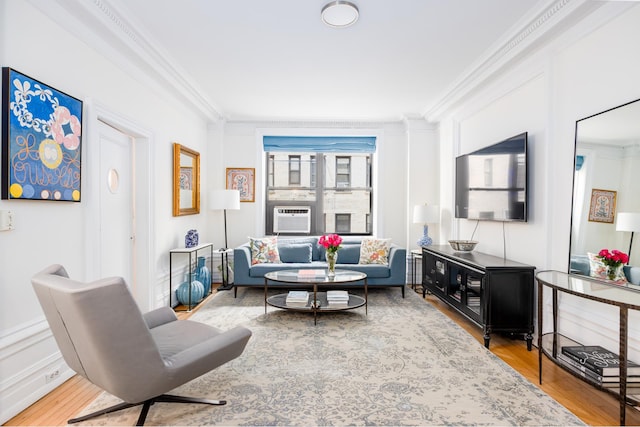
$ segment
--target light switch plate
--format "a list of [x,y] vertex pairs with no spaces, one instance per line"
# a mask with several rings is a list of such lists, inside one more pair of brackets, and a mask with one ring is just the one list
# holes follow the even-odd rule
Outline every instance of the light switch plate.
[[12,230],[14,229],[13,222],[13,212],[9,210],[0,210],[0,231],[7,231]]

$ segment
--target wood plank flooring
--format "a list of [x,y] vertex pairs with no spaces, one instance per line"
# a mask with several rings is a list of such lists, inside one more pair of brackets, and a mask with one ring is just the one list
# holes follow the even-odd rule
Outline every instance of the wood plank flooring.
[[[587,384],[563,370],[543,356],[543,385],[538,384],[538,353],[536,348],[529,352],[524,341],[494,334],[491,339],[490,350],[535,385],[539,387],[579,417],[587,424],[596,426],[607,425],[617,425],[619,421],[619,406],[616,398]],[[10,426],[65,426],[67,420],[75,416],[101,393],[100,389],[79,376],[75,376],[3,425]],[[426,300],[469,332],[478,342],[483,343],[482,331],[466,319],[431,295],[427,295]],[[627,425],[640,425],[640,411],[627,407]],[[197,308],[191,312],[178,312],[178,318],[188,318]],[[420,321],[414,318],[407,321]]]

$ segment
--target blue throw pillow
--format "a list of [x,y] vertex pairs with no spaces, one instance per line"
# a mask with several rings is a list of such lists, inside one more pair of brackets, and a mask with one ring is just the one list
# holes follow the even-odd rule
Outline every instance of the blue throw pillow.
[[338,252],[338,259],[337,264],[358,264],[360,256],[360,244],[354,244],[352,245],[343,245],[341,249]]
[[278,246],[278,250],[281,262],[286,263],[310,263],[312,260],[312,247],[311,243],[301,243],[297,244],[284,244]]

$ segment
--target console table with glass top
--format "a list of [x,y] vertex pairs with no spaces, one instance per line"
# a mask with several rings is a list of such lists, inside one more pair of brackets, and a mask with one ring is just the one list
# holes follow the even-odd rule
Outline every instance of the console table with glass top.
[[[573,275],[556,271],[541,271],[536,276],[538,284],[538,324],[540,329],[538,334],[539,366],[539,381],[542,385],[542,357],[543,353],[552,361],[577,377],[601,389],[618,396],[620,405],[620,426],[625,424],[627,401],[637,406],[638,402],[630,400],[627,395],[627,355],[628,333],[628,310],[640,310],[640,286],[630,284],[626,285],[610,284],[592,279],[586,276]],[[558,333],[558,292],[565,293],[609,305],[619,307],[619,376],[620,380],[618,388],[604,387],[596,381],[585,376],[582,372],[559,359],[558,352],[565,346],[575,346],[584,345]],[[543,292],[545,287],[552,289],[552,310],[553,332],[543,333]]]
[[[355,309],[364,306],[366,315],[368,311],[367,303],[368,297],[367,275],[361,272],[346,270],[336,270],[334,278],[328,276],[325,270],[302,269],[298,270],[284,270],[269,272],[264,275],[265,315],[267,311],[267,305],[287,310],[309,312],[313,312],[315,325],[317,321],[317,312],[331,312]],[[287,294],[279,294],[268,297],[268,289],[270,281],[278,286],[293,289],[307,288],[311,287],[313,294],[305,306],[286,305]],[[347,304],[333,305],[328,303],[326,292],[319,291],[319,289],[337,289],[341,286],[353,287],[358,282],[363,282],[364,292],[364,298],[357,295],[348,294],[349,298]]]

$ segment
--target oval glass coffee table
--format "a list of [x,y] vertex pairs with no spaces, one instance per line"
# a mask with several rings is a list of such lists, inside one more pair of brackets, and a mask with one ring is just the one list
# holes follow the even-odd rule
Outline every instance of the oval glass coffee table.
[[[346,270],[335,270],[335,277],[328,277],[326,269],[301,269],[297,270],[283,270],[265,273],[264,280],[265,313],[266,315],[268,305],[285,310],[308,312],[313,312],[315,325],[317,321],[317,312],[331,312],[355,309],[364,306],[366,315],[368,310],[367,303],[368,298],[367,275],[361,272]],[[348,300],[338,303],[330,303],[327,299],[327,292],[318,289],[336,290],[340,289],[340,285],[347,285],[352,288],[358,282],[363,282],[364,298],[347,292]],[[277,284],[281,287],[298,290],[303,289],[310,289],[308,301],[300,303],[287,303],[288,293],[279,294],[268,297],[268,288],[270,283]]]

